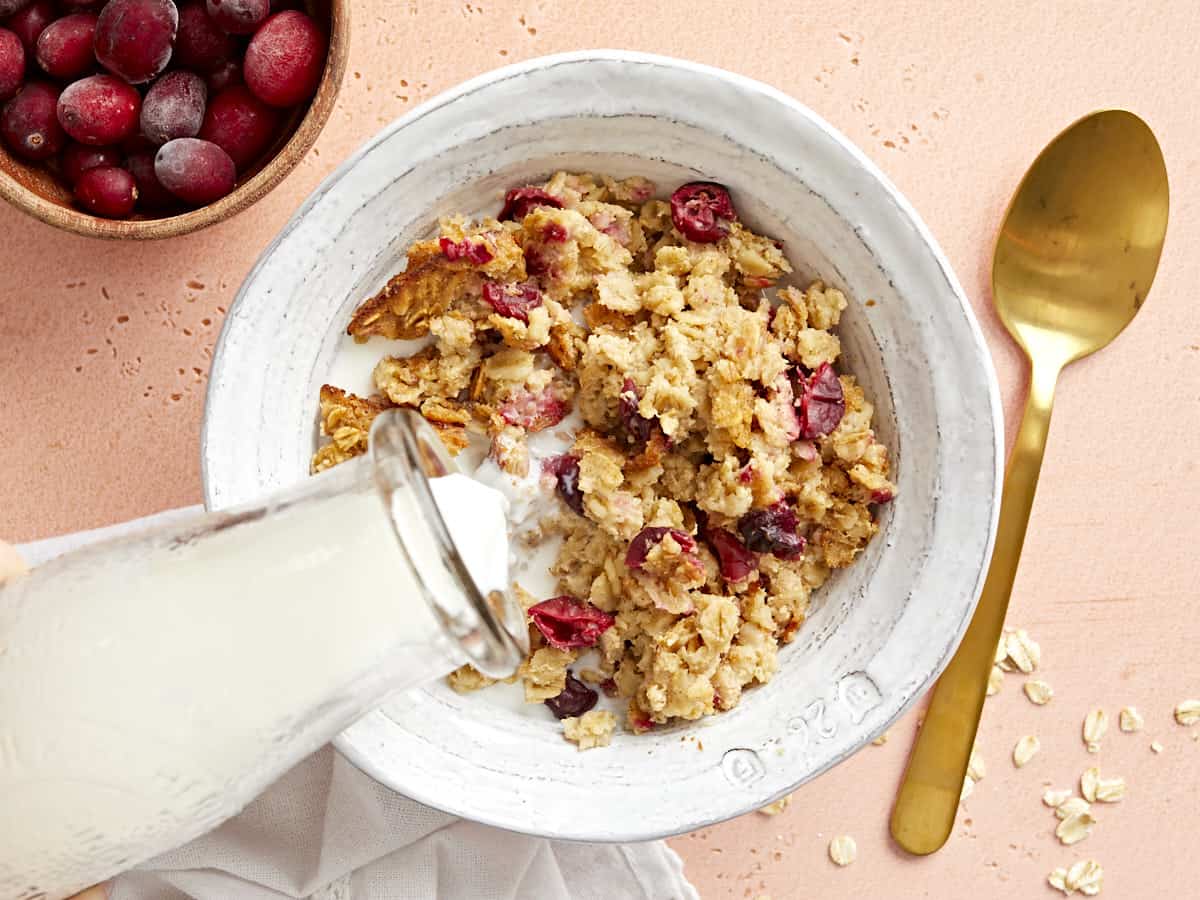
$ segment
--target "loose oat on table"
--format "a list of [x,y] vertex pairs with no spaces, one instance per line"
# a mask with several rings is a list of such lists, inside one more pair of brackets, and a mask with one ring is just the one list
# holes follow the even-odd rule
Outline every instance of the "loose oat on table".
[[982,780],[986,774],[986,767],[983,759],[977,748],[973,747],[970,754],[967,772],[968,776],[976,783]]
[[1019,739],[1014,747],[1012,755],[1013,762],[1016,767],[1020,768],[1027,764],[1040,749],[1040,740],[1035,736],[1026,735]]
[[1161,754],[1164,748],[1160,742],[1156,740],[1151,743],[1150,746],[1151,751],[1157,754]]
[[1040,664],[1041,654],[1040,647],[1028,634],[1024,629],[1019,629],[1007,635],[1006,644],[1007,655],[1013,666],[1023,673],[1029,674],[1036,670]]
[[1099,752],[1102,739],[1107,731],[1108,723],[1107,713],[1102,709],[1096,709],[1089,712],[1085,718],[1082,731],[1083,739],[1087,748],[1088,752],[1095,753]]
[[[316,471],[363,453],[371,420],[384,408],[416,408],[433,424],[452,455],[478,441],[503,473],[537,479],[560,506],[552,521],[538,523],[537,537],[562,539],[552,574],[558,594],[523,603],[530,620],[531,654],[520,672],[528,701],[554,705],[569,690],[573,707],[596,685],[625,705],[625,727],[637,734],[673,721],[695,719],[736,707],[744,690],[772,679],[780,647],[792,640],[807,616],[810,595],[837,569],[852,564],[878,529],[875,509],[894,498],[887,450],[874,435],[872,401],[842,363],[837,327],[850,299],[819,280],[800,288],[784,281],[793,271],[781,243],[745,228],[724,188],[708,183],[687,184],[663,201],[650,181],[558,172],[542,185],[512,189],[495,219],[444,218],[435,237],[410,246],[406,268],[356,310],[347,331],[359,342],[377,338],[425,341],[417,352],[384,356],[374,370],[375,394],[364,399],[326,385],[320,396],[320,426],[327,441],[312,459]],[[558,426],[573,410],[583,422],[559,457],[540,458],[530,452],[527,436]],[[593,649],[599,657],[580,681],[566,672],[578,655]],[[562,720],[576,734],[598,715],[594,710]],[[485,682],[457,672],[451,684],[462,691]]]
[[872,745],[879,746],[886,744],[889,738],[889,732],[885,730],[885,731],[871,741]]
[[1098,801],[1106,803],[1120,802],[1124,798],[1126,791],[1126,783],[1124,779],[1119,777],[1100,779],[1096,787],[1095,796]]
[[1081,793],[1086,800],[1090,802],[1095,802],[1097,789],[1100,779],[1100,771],[1099,767],[1090,767],[1081,774],[1080,781],[1080,789]]
[[855,861],[857,854],[856,843],[852,837],[845,835],[834,837],[829,846],[828,851],[831,860],[840,867],[848,866]]
[[1002,688],[1005,671],[997,665],[993,665],[989,675],[988,683],[986,692],[987,696],[992,696],[998,693]]
[[1200,700],[1189,699],[1181,702],[1174,708],[1174,718],[1179,725],[1189,726],[1200,723]]
[[1047,806],[1055,809],[1061,806],[1070,799],[1072,795],[1070,790],[1062,790],[1048,789],[1043,793],[1042,802]]
[[791,795],[789,794],[759,809],[758,812],[769,817],[778,815],[787,809],[791,801]]
[[1096,821],[1088,812],[1081,812],[1063,819],[1055,830],[1056,838],[1064,845],[1069,846],[1088,838]]
[[1061,821],[1090,811],[1090,803],[1083,798],[1071,796],[1056,807],[1055,814]]
[[1044,705],[1050,701],[1053,696],[1053,690],[1049,684],[1041,680],[1031,680],[1026,682],[1023,686],[1024,693],[1030,701],[1036,705]]
[[970,797],[973,792],[976,782],[970,775],[965,775],[962,786],[960,790],[960,804]]
[[1103,873],[1099,864],[1095,860],[1086,859],[1075,862],[1070,868],[1059,867],[1053,870],[1048,877],[1048,884],[1066,895],[1071,895],[1077,891],[1088,896],[1098,895],[1102,890]]
[[1122,732],[1131,733],[1141,731],[1144,726],[1144,718],[1136,708],[1130,706],[1121,708],[1119,715],[1119,727]]

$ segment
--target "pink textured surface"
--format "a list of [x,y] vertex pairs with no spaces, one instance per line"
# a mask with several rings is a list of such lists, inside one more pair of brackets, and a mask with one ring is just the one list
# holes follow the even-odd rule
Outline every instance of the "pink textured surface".
[[[1170,719],[1174,702],[1200,693],[1195,637],[1199,489],[1196,425],[1200,420],[1200,252],[1190,238],[1200,231],[1200,133],[1190,95],[1199,79],[1196,14],[1185,3],[919,3],[741,3],[662,3],[434,2],[371,0],[357,4],[350,72],[337,111],[314,151],[274,194],[234,220],[198,235],[156,245],[112,245],[72,237],[0,208],[0,435],[0,534],[17,541],[105,523],[200,500],[197,440],[207,368],[224,310],[260,250],[322,176],[382,124],[464,78],[524,57],[588,46],[622,47],[684,56],[760,78],[798,97],[849,135],[898,183],[937,234],[976,306],[998,367],[1012,435],[1023,385],[1022,362],[990,311],[987,266],[996,223],[1025,166],[1059,129],[1090,109],[1112,105],[1133,108],[1158,130],[1174,190],[1170,235],[1158,280],[1140,317],[1113,347],[1069,370],[1061,383],[1051,437],[1010,618],[1040,639],[1055,700],[1038,709],[1021,696],[1017,675],[988,703],[980,743],[989,773],[967,803],[951,845],[931,859],[906,859],[886,839],[886,817],[915,721],[909,715],[884,747],[871,747],[801,792],[781,817],[752,816],[673,841],[705,898],[859,897],[1050,896],[1043,879],[1050,868],[1090,855],[1106,868],[1106,896],[1176,896],[1200,823],[1200,742]],[[1099,810],[1095,835],[1073,848],[1060,847],[1051,834],[1055,819],[1038,801],[1044,786],[1070,787],[1090,763],[1078,730],[1088,708],[1133,703],[1147,714],[1145,734],[1110,733],[1098,763],[1129,781],[1128,800]],[[843,832],[858,839],[859,862],[840,871],[825,856],[828,839]],[[1019,772],[1008,761],[1013,743],[1026,732],[1041,737],[1043,752]],[[1148,750],[1152,738],[1166,745],[1160,757]]]

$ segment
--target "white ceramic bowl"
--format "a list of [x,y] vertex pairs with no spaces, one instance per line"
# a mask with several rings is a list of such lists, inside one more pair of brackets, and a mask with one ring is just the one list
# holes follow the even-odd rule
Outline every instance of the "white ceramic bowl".
[[853,297],[840,329],[847,363],[876,401],[877,432],[893,453],[900,497],[882,510],[882,531],[853,566],[838,573],[816,597],[811,618],[784,653],[773,682],[747,692],[736,710],[641,737],[618,733],[610,747],[579,753],[549,716],[520,715],[483,692],[463,697],[438,684],[367,716],[337,739],[338,749],[377,780],[430,806],[516,831],[580,840],[637,840],[690,830],[758,808],[842,760],[876,736],[920,696],[946,663],[972,612],[991,549],[1001,474],[1001,412],[991,360],[962,291],[942,253],[910,205],[858,149],[802,105],[768,86],[716,69],[638,53],[595,51],[537,59],[477,78],[413,111],[380,133],[324,182],[262,256],[230,310],[213,363],[204,428],[204,479],[209,507],[226,507],[305,477],[316,442],[317,395],[352,309],[397,269],[408,243],[427,234],[442,213],[495,211],[505,190],[562,169],[648,175],[667,189],[699,177],[729,184],[743,220],[784,241],[801,283],[818,275]]

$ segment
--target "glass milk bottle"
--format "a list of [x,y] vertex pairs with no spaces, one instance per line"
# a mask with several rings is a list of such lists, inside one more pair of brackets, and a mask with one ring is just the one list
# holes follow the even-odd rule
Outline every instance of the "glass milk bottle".
[[259,507],[200,517],[194,522],[85,548],[0,585],[0,898],[57,900],[209,831],[242,808],[287,769],[393,694],[437,678],[468,662],[494,678],[510,676],[525,654],[527,638],[523,614],[510,593],[504,497],[456,472],[434,431],[416,413],[393,411],[380,416],[371,432],[371,453],[302,483]]

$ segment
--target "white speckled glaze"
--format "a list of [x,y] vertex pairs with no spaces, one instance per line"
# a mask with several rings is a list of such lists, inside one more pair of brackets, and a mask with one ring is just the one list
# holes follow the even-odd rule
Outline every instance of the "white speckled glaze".
[[648,175],[665,189],[701,177],[729,184],[741,215],[752,227],[784,240],[801,282],[818,275],[853,297],[840,328],[847,363],[876,402],[877,432],[893,453],[900,498],[882,510],[882,531],[854,566],[837,574],[816,596],[810,620],[781,655],[781,669],[770,684],[747,692],[736,710],[639,737],[617,733],[611,747],[581,753],[562,739],[554,719],[516,714],[484,692],[462,697],[437,684],[367,716],[336,739],[340,751],[381,782],[431,806],[515,831],[579,840],[639,840],[690,830],[758,808],[834,765],[875,737],[920,696],[943,667],[968,621],[990,556],[1001,478],[1001,410],[990,358],[967,302],[944,256],[909,204],[861,152],[803,105],[765,85],[719,70],[660,57],[613,51],[592,51],[533,60],[483,76],[429,102],[383,131],[324,182],[262,256],[230,310],[214,361],[204,424],[203,463],[207,504],[222,508],[304,477],[316,440],[317,395],[352,309],[397,269],[408,243],[427,234],[441,214],[497,210],[504,189],[562,169]]

